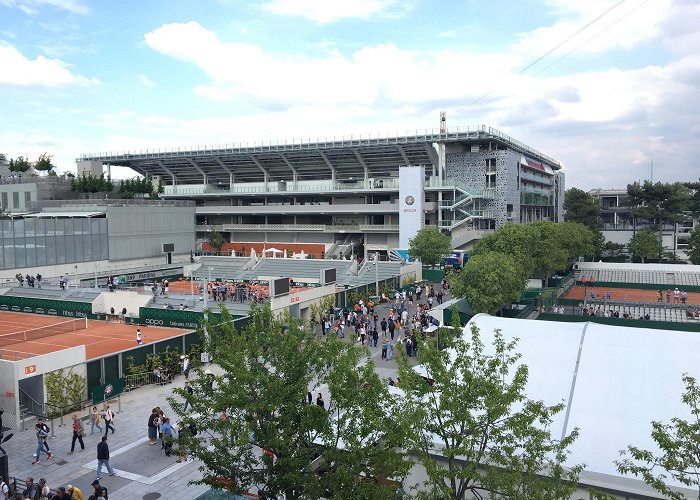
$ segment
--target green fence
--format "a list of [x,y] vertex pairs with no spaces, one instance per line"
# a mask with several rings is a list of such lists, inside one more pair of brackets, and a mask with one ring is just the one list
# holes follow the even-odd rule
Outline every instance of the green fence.
[[[198,328],[203,318],[203,313],[195,311],[170,309],[165,309],[145,307],[140,307],[138,322],[145,325],[178,328],[194,329]],[[215,319],[220,318],[220,313],[210,312],[209,316]],[[240,316],[233,316],[234,320],[240,318]]]
[[609,318],[594,316],[563,315],[548,313],[544,313],[539,315],[538,319],[546,321],[571,322],[591,322],[615,326],[623,326],[635,328],[640,328],[683,331],[700,332],[700,323],[689,323],[658,321],[651,321],[634,319],[614,318]]
[[106,320],[105,314],[92,314],[92,304],[89,302],[79,302],[50,299],[46,299],[0,295],[0,311],[8,311],[28,313],[74,318],[77,317],[86,317],[90,319]]

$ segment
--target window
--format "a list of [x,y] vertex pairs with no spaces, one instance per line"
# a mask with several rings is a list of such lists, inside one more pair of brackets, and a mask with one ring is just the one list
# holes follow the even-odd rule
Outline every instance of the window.
[[8,194],[7,192],[3,192],[2,195],[2,208],[4,209],[8,209]]
[[485,176],[485,188],[496,188],[496,160],[497,159],[493,158],[486,159]]
[[12,193],[13,197],[13,206],[12,208],[16,209],[20,208],[19,201],[19,192],[14,192]]
[[29,208],[30,207],[31,197],[31,192],[28,191],[24,193],[24,206],[25,208]]

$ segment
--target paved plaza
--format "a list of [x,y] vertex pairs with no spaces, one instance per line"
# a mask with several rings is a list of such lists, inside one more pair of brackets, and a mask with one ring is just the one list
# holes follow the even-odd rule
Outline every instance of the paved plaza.
[[[187,484],[202,477],[198,467],[202,464],[196,461],[178,463],[176,454],[167,458],[159,446],[149,446],[147,436],[147,420],[153,407],[160,406],[167,415],[174,415],[166,399],[174,387],[183,387],[185,376],[179,375],[173,384],[162,386],[156,385],[143,387],[121,395],[121,412],[117,400],[110,402],[110,406],[115,412],[114,426],[117,431],[108,435],[111,463],[116,475],[111,478],[103,468],[101,484],[109,489],[110,500],[134,499],[155,500],[159,498],[171,500],[192,500],[209,490],[208,486]],[[103,434],[96,429],[94,434],[90,434],[90,425],[86,422],[85,450],[81,451],[77,441],[75,453],[69,454],[72,436],[71,417],[66,415],[63,420],[65,425],[61,426],[59,418],[48,422],[53,431],[47,442],[55,456],[49,461],[43,455],[39,464],[32,464],[36,443],[33,420],[28,420],[24,431],[15,430],[13,438],[4,445],[9,457],[10,476],[22,479],[32,476],[36,482],[43,477],[47,479],[47,484],[53,489],[71,484],[80,488],[88,496],[92,490],[91,484],[96,476],[96,448]],[[371,347],[370,351],[377,366],[377,372],[383,379],[396,378],[396,360],[381,360],[381,347]],[[388,314],[390,304],[383,304],[377,308],[380,319]],[[331,398],[324,386],[320,390],[328,403]],[[215,374],[221,373],[216,365],[210,367]],[[355,336],[351,334],[346,337],[350,340]],[[416,312],[412,307],[410,313]]]

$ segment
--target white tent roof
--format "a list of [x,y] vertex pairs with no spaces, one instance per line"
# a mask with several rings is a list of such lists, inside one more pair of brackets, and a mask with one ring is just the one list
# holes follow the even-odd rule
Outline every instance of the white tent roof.
[[619,476],[613,462],[620,458],[619,452],[630,444],[653,451],[658,450],[650,436],[652,419],[668,423],[672,417],[688,419],[692,416],[680,399],[684,388],[681,378],[684,371],[696,377],[700,374],[696,356],[700,349],[699,333],[610,326],[593,323],[576,323],[533,321],[493,317],[480,313],[468,323],[479,327],[486,350],[490,350],[494,329],[500,329],[506,339],[520,338],[516,350],[522,354],[521,362],[529,366],[528,397],[552,404],[564,401],[569,407],[557,417],[552,426],[553,436],[558,438],[564,429],[566,410],[569,415],[566,433],[577,426],[581,434],[571,447],[570,464],[587,463],[587,471]]
[[282,250],[276,249],[278,248],[270,247],[272,248],[265,249],[264,252],[267,253],[282,253]]

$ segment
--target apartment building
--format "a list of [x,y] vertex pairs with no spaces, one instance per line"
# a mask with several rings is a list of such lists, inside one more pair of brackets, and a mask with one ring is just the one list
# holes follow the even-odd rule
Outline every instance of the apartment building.
[[[637,230],[648,228],[658,229],[658,225],[653,221],[635,217],[633,213],[633,207],[626,189],[599,189],[592,189],[587,193],[598,199],[601,210],[601,221],[603,234],[607,241],[627,245]],[[689,215],[684,221],[678,224],[666,223],[662,224],[662,244],[667,251],[675,251],[679,259],[684,260],[688,258],[686,253],[691,232],[695,224],[695,220]]]

